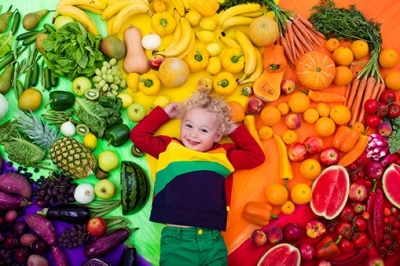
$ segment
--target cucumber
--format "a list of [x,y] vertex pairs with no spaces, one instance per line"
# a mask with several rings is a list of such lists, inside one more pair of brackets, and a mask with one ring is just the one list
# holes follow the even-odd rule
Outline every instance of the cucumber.
[[149,197],[150,191],[150,183],[148,178],[146,174],[142,168],[134,162],[128,161],[123,161],[121,164],[120,180],[121,184],[121,199],[122,211],[124,215],[128,213],[135,213],[139,211],[143,208]]

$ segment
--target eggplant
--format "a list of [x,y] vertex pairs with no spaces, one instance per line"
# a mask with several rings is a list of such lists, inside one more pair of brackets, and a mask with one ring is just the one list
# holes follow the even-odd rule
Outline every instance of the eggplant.
[[119,262],[118,266],[136,266],[137,264],[137,253],[136,248],[132,245],[126,245],[123,250],[121,258]]
[[17,196],[13,195],[0,191],[0,210],[5,210],[16,209],[27,206],[31,203],[21,196]]
[[59,220],[77,224],[81,224],[89,222],[90,217],[90,210],[86,206],[78,204],[59,204],[61,205],[52,206],[45,208],[41,211],[37,211],[37,215],[38,214],[51,220]]
[[93,258],[91,259],[87,260],[80,266],[112,266],[109,262],[99,258]]

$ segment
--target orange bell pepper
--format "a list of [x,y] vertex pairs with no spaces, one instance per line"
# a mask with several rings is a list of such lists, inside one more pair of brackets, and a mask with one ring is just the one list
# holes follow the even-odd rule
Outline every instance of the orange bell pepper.
[[274,44],[264,47],[263,54],[263,65],[265,70],[269,72],[280,72],[284,71],[287,65],[287,61],[284,52],[283,46],[282,46],[278,44]]
[[276,215],[271,214],[272,209],[271,205],[263,202],[259,202],[251,201],[246,203],[243,209],[242,214],[242,218],[248,222],[251,223],[255,224],[262,227],[268,225],[270,219],[275,219],[280,218]]

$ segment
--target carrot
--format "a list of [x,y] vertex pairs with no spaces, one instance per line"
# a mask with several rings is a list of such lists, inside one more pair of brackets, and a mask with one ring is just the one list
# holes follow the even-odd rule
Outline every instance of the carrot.
[[314,50],[313,45],[305,38],[305,34],[296,27],[294,25],[293,30],[296,36],[300,41],[303,46],[306,50],[306,51],[310,51]]
[[306,38],[307,38],[311,41],[310,42],[319,44],[319,41],[317,37],[313,35],[313,32],[304,25],[300,20],[296,19],[294,19],[293,22],[294,26],[298,28],[300,32],[302,32]]
[[386,86],[384,82],[382,82],[377,95],[375,99],[378,100],[379,100],[380,97],[382,93],[386,88]]
[[288,42],[284,36],[281,36],[280,38],[280,42],[282,46],[284,49],[286,55],[288,59],[288,62],[291,68],[294,69],[294,64],[295,66],[294,60],[293,58],[291,48],[290,50]]
[[294,54],[295,46],[293,35],[294,36],[292,25],[292,22],[289,20],[287,20],[286,23],[286,27],[287,31],[286,32],[288,43],[291,48],[291,52],[293,59],[295,56],[295,52]]
[[357,121],[360,123],[364,120],[365,112],[364,105],[367,100],[370,99],[375,88],[376,80],[374,77],[370,76],[371,77],[368,77],[366,86],[362,101],[360,108],[360,113]]
[[297,49],[296,49],[299,55],[299,57],[305,53],[306,53],[306,50],[305,49],[298,38],[298,36],[296,35],[294,35],[295,47],[297,47]]
[[347,108],[348,107],[350,110],[355,97],[360,81],[360,79],[356,78],[354,78],[351,84],[350,91],[348,96],[347,98],[346,96],[347,100],[345,104]]
[[368,136],[364,134],[361,134],[358,139],[353,149],[348,152],[343,156],[340,159],[338,164],[344,167],[348,166],[349,165],[354,162],[357,158],[359,158],[364,151],[367,145],[368,141]]
[[313,32],[319,37],[324,38],[322,39],[326,39],[324,35],[321,32],[317,31],[311,22],[300,14],[298,13],[297,12],[297,17],[302,24],[308,28]]
[[346,100],[345,96],[344,96],[341,94],[336,93],[324,92],[319,91],[309,90],[307,94],[310,100],[311,100],[315,102],[323,102],[327,103],[336,102],[345,102]]
[[362,78],[358,87],[355,99],[353,105],[352,103],[352,107],[351,111],[352,115],[349,125],[353,125],[357,120],[359,113],[359,112],[361,108],[361,104],[366,87],[367,83],[367,78]]

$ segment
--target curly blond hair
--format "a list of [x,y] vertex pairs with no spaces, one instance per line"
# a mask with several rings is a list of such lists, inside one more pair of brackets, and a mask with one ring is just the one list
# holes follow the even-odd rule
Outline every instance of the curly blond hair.
[[180,106],[178,113],[178,117],[182,119],[188,111],[194,108],[199,107],[206,110],[211,113],[215,114],[219,121],[219,130],[225,135],[229,133],[229,130],[233,122],[230,117],[231,113],[231,107],[223,99],[210,96],[210,89],[198,89],[192,94],[190,98],[186,99]]

